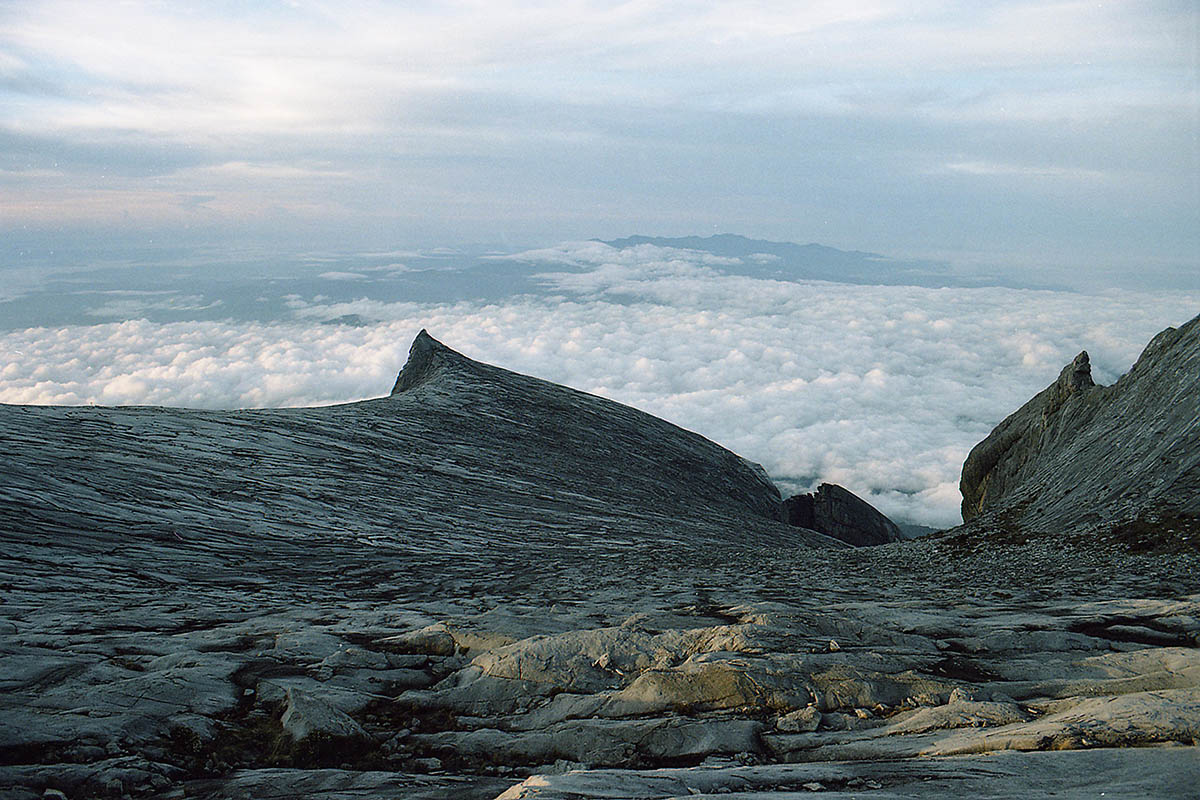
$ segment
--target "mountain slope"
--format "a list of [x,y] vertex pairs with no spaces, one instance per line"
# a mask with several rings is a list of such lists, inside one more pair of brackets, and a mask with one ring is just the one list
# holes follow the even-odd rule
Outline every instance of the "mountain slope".
[[99,547],[141,542],[216,543],[232,548],[346,546],[355,541],[400,552],[443,552],[518,545],[523,549],[610,545],[607,531],[622,545],[657,546],[669,540],[821,542],[778,521],[779,495],[760,469],[698,435],[610,401],[471,361],[421,334],[392,397],[326,408],[216,412],[154,408],[0,407],[0,464],[7,478],[0,495],[0,527],[44,536],[96,540]]
[[1167,520],[1200,519],[1200,316],[1181,326],[1163,331],[1149,343],[1130,371],[1109,387],[1094,385],[1086,351],[1065,367],[1058,379],[1010,416],[972,450],[964,464],[961,483],[964,520],[998,521],[1030,531],[1063,531]]
[[704,438],[615,403],[472,361],[422,334],[390,397],[330,408],[221,412],[173,409],[0,407],[0,798],[37,800],[48,787],[78,798],[385,797],[437,800],[690,796],[697,791],[765,798],[821,786],[854,791],[906,784],[939,792],[1021,794],[1033,773],[1045,792],[1067,797],[1120,787],[1135,795],[1172,796],[1158,773],[1187,767],[1200,726],[1200,553],[1136,555],[1092,537],[935,537],[851,549],[775,519],[779,497],[757,469]]

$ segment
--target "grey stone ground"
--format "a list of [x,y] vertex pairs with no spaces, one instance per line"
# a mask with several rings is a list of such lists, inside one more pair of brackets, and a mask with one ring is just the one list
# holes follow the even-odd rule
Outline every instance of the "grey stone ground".
[[978,528],[874,548],[853,549],[770,519],[774,490],[745,462],[697,436],[604,401],[447,356],[431,359],[406,391],[391,398],[332,408],[256,412],[0,407],[0,798],[29,798],[55,788],[70,797],[574,798],[727,796],[764,800],[820,792],[846,797],[1194,796],[1200,721],[1200,559],[1185,530],[1139,531],[1138,538],[1084,525],[1054,537]]

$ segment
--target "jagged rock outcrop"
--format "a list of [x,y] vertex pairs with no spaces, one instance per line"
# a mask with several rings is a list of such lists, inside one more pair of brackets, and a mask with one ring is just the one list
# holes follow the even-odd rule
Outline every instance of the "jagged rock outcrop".
[[688,504],[705,517],[732,511],[778,521],[779,493],[760,466],[753,464],[700,436],[628,406],[472,360],[442,344],[423,330],[416,337],[390,396],[391,402],[437,409],[457,435],[473,431],[490,458],[551,480],[537,484],[542,493],[552,492],[555,483],[590,484],[587,494],[612,496],[619,504],[664,513],[676,509],[682,518]]
[[1096,529],[1139,523],[1182,520],[1181,525],[1200,516],[1200,320],[1200,316],[1177,328],[1170,328],[1155,336],[1128,373],[1111,386],[1094,385],[1086,351],[1065,368],[1056,381],[999,424],[989,436],[972,450],[962,468],[963,521],[970,522],[982,516],[1014,529],[1063,531],[1088,527]]
[[784,519],[791,525],[817,531],[855,546],[870,546],[899,541],[903,538],[900,529],[888,518],[868,503],[841,486],[823,482],[815,493],[794,495],[783,502]]
[[1068,400],[1079,401],[1096,386],[1091,376],[1090,360],[1087,351],[1082,351],[1061,372],[1057,380],[1000,423],[987,438],[973,449],[964,463],[960,487],[963,496],[962,511],[964,521],[969,521],[988,508],[998,505],[1008,490],[1012,489],[1036,467],[1037,457],[1053,438],[1053,431],[1072,415],[1074,408],[1063,410]]

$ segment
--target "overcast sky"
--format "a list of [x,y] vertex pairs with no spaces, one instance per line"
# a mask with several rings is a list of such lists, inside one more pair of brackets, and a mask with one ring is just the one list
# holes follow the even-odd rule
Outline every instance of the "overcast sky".
[[373,2],[361,0],[272,2],[127,2],[0,0],[0,226],[6,266],[47,248],[162,238],[203,243],[240,241],[389,246],[494,242],[520,247],[594,236],[707,234],[718,231],[970,263],[1095,273],[1099,282],[1131,270],[1173,286],[1195,273],[1200,241],[1197,45],[1199,12],[1195,2],[746,2]]

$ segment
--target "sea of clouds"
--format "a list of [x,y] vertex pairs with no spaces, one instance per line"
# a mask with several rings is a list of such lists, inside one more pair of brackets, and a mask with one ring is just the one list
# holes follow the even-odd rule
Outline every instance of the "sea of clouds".
[[828,480],[848,487],[897,520],[940,527],[960,522],[957,483],[964,456],[1001,420],[1051,381],[1079,350],[1088,349],[1097,382],[1109,383],[1125,372],[1154,333],[1192,318],[1200,308],[1200,297],[1184,293],[1111,291],[1091,294],[999,288],[926,288],[757,279],[728,273],[723,259],[700,253],[647,246],[617,250],[594,241],[508,256],[535,271],[543,291],[488,301],[413,303],[374,299],[366,279],[361,299],[333,302],[318,294],[289,296],[289,314],[274,321],[214,320],[156,322],[140,319],[0,332],[0,402],[42,404],[143,404],[213,408],[323,405],[381,396],[388,392],[419,329],[474,358],[615,399],[692,429],[763,465],[787,494]]

